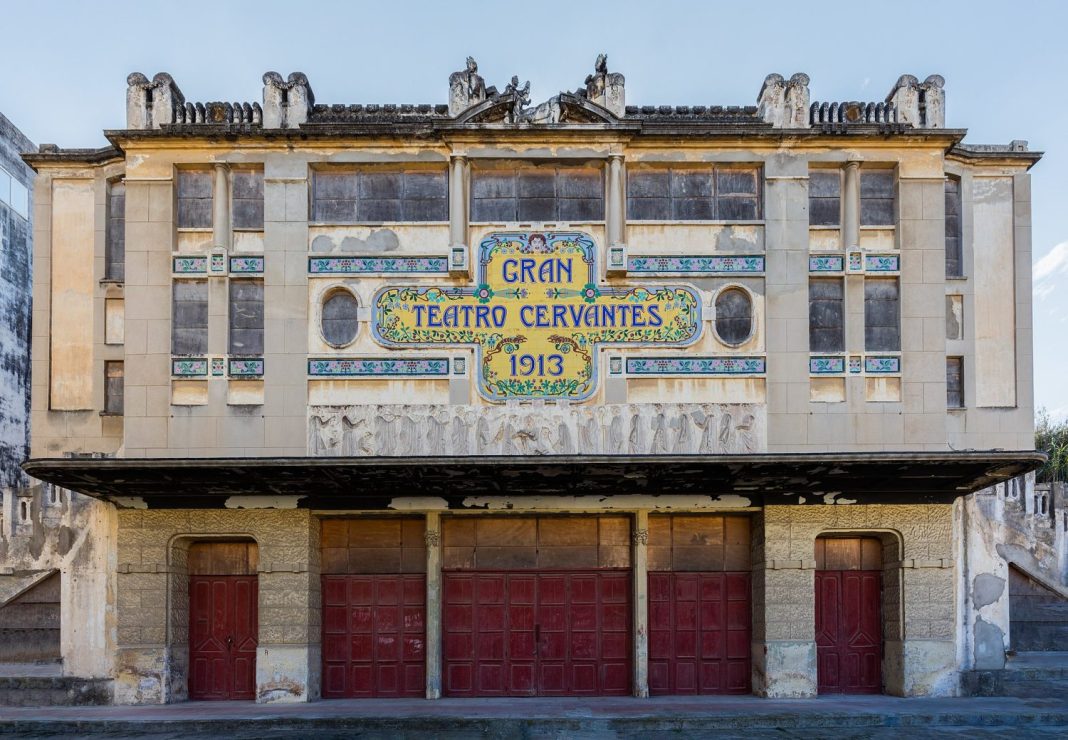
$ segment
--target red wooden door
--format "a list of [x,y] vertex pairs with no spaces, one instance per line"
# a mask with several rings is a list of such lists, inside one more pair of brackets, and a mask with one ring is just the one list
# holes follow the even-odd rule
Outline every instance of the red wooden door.
[[860,694],[881,693],[882,626],[881,621],[881,572],[872,570],[818,570],[816,574],[816,626],[818,669],[818,688],[820,693],[837,693]]
[[256,652],[258,635],[258,578],[253,575],[204,576],[194,575],[190,577],[190,653],[189,698],[195,700],[255,699]]
[[734,572],[658,572],[649,574],[649,686],[651,694],[746,694],[750,692],[751,672],[750,660],[751,620],[750,574]]
[[559,572],[469,572],[444,573],[444,609],[443,692],[450,696],[629,695],[630,689],[630,600],[631,579],[628,571]]
[[426,581],[423,574],[401,575],[323,575],[323,679],[322,694],[324,698],[361,697],[420,697],[425,695],[425,625]]

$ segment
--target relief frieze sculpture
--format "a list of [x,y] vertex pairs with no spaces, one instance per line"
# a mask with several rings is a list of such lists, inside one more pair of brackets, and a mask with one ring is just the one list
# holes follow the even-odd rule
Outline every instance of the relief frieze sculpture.
[[308,454],[315,456],[356,457],[371,456],[562,455],[738,454],[763,452],[766,448],[766,408],[761,404],[644,404],[578,405],[563,403],[536,403],[529,405],[476,406],[464,405],[365,405],[309,407]]

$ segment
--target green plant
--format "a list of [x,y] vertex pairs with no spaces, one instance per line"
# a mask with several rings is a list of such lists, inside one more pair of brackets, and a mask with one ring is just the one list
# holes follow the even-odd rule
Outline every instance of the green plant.
[[1043,408],[1039,410],[1036,421],[1035,448],[1039,451],[1046,453],[1049,459],[1043,467],[1038,470],[1037,477],[1037,482],[1068,481],[1068,419],[1055,420],[1051,418],[1047,410]]

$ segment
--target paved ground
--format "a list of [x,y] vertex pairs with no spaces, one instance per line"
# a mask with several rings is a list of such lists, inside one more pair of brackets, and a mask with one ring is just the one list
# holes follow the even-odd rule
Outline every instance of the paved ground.
[[0,734],[39,737],[138,737],[165,740],[194,737],[218,737],[265,740],[294,737],[399,739],[404,738],[481,738],[578,739],[610,737],[825,738],[987,738],[1068,737],[1068,698],[1046,699],[985,698],[977,699],[903,699],[891,697],[826,697],[804,700],[769,700],[747,697],[667,697],[641,700],[629,698],[545,699],[344,700],[295,705],[196,702],[156,707],[0,707]]

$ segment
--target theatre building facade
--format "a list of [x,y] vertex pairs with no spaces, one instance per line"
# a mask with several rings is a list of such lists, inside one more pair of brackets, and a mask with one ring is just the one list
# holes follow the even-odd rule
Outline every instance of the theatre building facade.
[[449,77],[447,105],[320,105],[305,75],[266,73],[260,102],[188,103],[170,75],[128,77],[126,128],[105,131],[109,146],[88,151],[45,145],[25,159],[36,169],[31,456],[25,471],[89,513],[79,521],[93,554],[61,569],[64,670],[109,679],[115,703],[159,703],[198,699],[301,701],[336,698],[737,694],[801,698],[824,693],[958,694],[961,673],[1005,655],[1004,596],[978,600],[967,568],[968,526],[962,496],[1027,475],[1041,461],[1033,442],[1029,168],[1040,158],[1023,144],[972,146],[945,124],[943,78],[901,76],[883,102],[811,102],[807,76],[767,76],[754,107],[627,105],[625,80],[600,57],[582,86],[535,105],[516,77],[500,90],[486,84],[473,59]]

